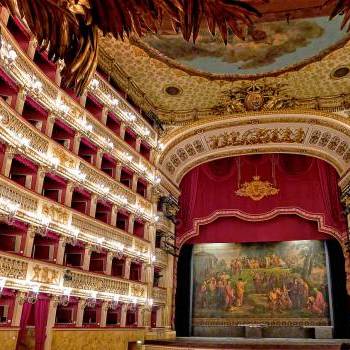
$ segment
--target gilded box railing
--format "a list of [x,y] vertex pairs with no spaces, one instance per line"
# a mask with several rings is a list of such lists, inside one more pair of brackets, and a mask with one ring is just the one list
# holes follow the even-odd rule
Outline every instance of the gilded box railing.
[[40,284],[40,291],[53,293],[53,294],[62,292],[62,288],[72,288],[71,295],[86,296],[91,296],[91,291],[102,293],[116,294],[122,297],[136,298],[141,301],[147,298],[147,290],[146,285],[140,282],[125,280],[113,277],[104,276],[93,273],[72,268],[67,269],[67,267],[43,262],[2,252],[0,255],[0,277],[6,277],[6,287],[11,287],[17,289],[21,289],[30,288],[33,282]]
[[163,249],[157,248],[155,250],[156,261],[155,264],[159,266],[161,265],[163,266],[167,266],[168,262],[168,256],[166,252]]
[[[140,154],[133,148],[115,135],[115,134],[80,105],[71,97],[57,86],[23,53],[18,44],[2,23],[0,23],[2,36],[7,42],[11,44],[17,55],[16,61],[10,66],[5,65],[2,67],[20,86],[24,86],[27,92],[36,100],[37,100],[54,115],[68,123],[75,129],[80,131],[85,135],[85,131],[81,124],[80,120],[84,119],[90,124],[95,126],[95,129],[89,132],[89,136],[96,144],[102,148],[106,147],[105,141],[110,139],[117,147],[109,152],[124,164],[126,159],[122,156],[125,152],[133,156],[134,162],[127,164],[141,176],[145,175],[140,169],[140,165],[144,166],[154,174],[155,169],[153,165],[145,159],[141,159]],[[42,92],[39,94],[29,88],[30,82],[34,79],[39,79],[42,84]],[[70,108],[67,113],[60,112],[58,108],[55,104],[59,99]],[[153,129],[151,133],[155,138],[151,141],[152,146],[156,144],[156,134]],[[145,123],[140,116],[137,122]],[[101,79],[97,75],[97,79]]]
[[20,259],[13,258],[9,256],[0,256],[0,276],[2,277],[18,279],[25,279],[27,274],[28,264],[28,263]]
[[[105,246],[107,250],[116,243],[125,245],[125,248],[138,247],[142,247],[142,254],[141,259],[148,261],[148,255],[150,243],[140,238],[114,227],[87,216],[46,198],[18,185],[4,176],[0,176],[0,195],[20,205],[19,211],[16,213],[15,217],[26,222],[36,225],[41,225],[40,218],[41,213],[51,218],[49,229],[60,234],[68,237],[72,237],[72,228],[76,228],[80,230],[79,235],[80,240],[95,244],[99,238],[103,238],[104,240],[101,246]],[[133,257],[135,253],[125,250],[125,254]],[[0,211],[6,211],[6,207],[2,208],[2,204],[0,201]]]
[[[145,217],[146,221],[152,218],[152,204],[141,196],[135,193],[127,187],[113,179],[76,155],[68,151],[63,147],[40,132],[8,106],[6,102],[0,100],[2,122],[0,126],[0,137],[7,141],[11,145],[13,146],[18,154],[22,153],[27,157],[44,167],[48,165],[49,158],[53,156],[59,159],[60,163],[55,169],[56,172],[69,180],[76,181],[71,171],[78,168],[86,175],[84,186],[94,193],[99,194],[99,190],[96,185],[111,189],[107,196],[111,202],[119,203],[113,199],[113,195],[126,197],[129,204],[124,206],[133,213],[135,204],[144,209]],[[21,136],[21,138],[28,138],[31,142],[29,147],[21,148],[17,142],[14,135]],[[46,160],[43,155],[47,158]]]
[[155,303],[159,303],[164,304],[167,302],[167,290],[163,288],[153,287],[152,292],[152,297]]

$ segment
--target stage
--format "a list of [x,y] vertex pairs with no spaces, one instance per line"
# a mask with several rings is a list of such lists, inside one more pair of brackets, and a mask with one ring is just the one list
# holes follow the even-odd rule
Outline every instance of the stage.
[[145,341],[145,350],[158,350],[192,349],[196,350],[207,349],[228,349],[237,350],[262,349],[275,350],[290,349],[288,350],[301,349],[315,350],[322,349],[327,350],[346,349],[350,349],[350,339],[333,339],[329,340],[315,339],[308,339],[282,338],[278,339],[274,338],[255,339],[239,338],[223,338],[191,337],[179,337],[173,340],[155,341]]

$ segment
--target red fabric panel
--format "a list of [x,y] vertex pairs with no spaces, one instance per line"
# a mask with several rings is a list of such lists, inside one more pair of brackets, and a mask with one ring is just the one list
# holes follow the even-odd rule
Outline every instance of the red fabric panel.
[[[305,156],[279,154],[281,155],[258,155],[227,158],[203,164],[189,172],[183,179],[181,183],[180,210],[178,217],[177,233],[178,243],[185,236],[196,231],[195,221],[211,217],[216,212],[238,210],[246,216],[259,215],[265,215],[272,212],[284,210],[289,212],[297,210],[310,215],[316,215],[323,220],[325,226],[342,234],[346,231],[345,219],[339,197],[338,176],[335,170],[327,163],[318,159]],[[257,174],[262,180],[274,183],[279,190],[277,195],[266,197],[258,201],[245,197],[241,197],[235,194],[240,184],[251,180]],[[315,237],[310,236],[310,229],[303,226],[305,230],[305,235],[297,233],[300,228],[290,217],[282,219],[284,227],[275,228],[279,232],[269,233],[275,237],[279,236],[279,240],[298,239],[318,239],[317,227],[315,226]],[[258,239],[257,234],[251,230],[253,239]],[[221,228],[228,234],[228,230],[222,226]],[[235,228],[235,220],[230,224]],[[253,229],[257,229],[257,222]],[[201,234],[205,228],[201,227]],[[229,220],[225,220],[227,226]],[[222,225],[221,222],[214,225]]]
[[318,231],[316,222],[307,220],[294,215],[282,215],[267,221],[254,222],[246,221],[232,217],[226,217],[220,218],[209,224],[201,226],[199,231],[200,235],[193,238],[189,243],[204,243],[257,242],[262,242],[302,240],[319,240],[330,239],[329,235]]

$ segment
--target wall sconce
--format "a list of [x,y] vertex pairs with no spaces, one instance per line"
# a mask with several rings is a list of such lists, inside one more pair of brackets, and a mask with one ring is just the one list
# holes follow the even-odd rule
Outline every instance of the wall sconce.
[[98,89],[99,85],[100,84],[98,80],[94,78],[95,79],[92,79],[89,85],[89,87],[91,90],[95,90]]
[[64,307],[69,305],[70,298],[71,288],[66,288],[63,290],[63,294],[60,296],[59,300],[59,304],[63,306],[64,306]]
[[27,83],[25,83],[25,87],[34,95],[37,96],[42,93],[43,87],[43,85],[41,81],[34,76],[28,74],[27,77]]
[[75,168],[69,168],[69,172],[75,177],[79,180],[77,181],[84,183],[84,182],[86,179],[87,175],[84,173],[79,170],[81,169]]
[[37,215],[37,219],[38,219],[41,225],[36,228],[36,233],[43,237],[45,237],[47,234],[48,229],[51,222],[51,217],[42,214],[38,214],[40,215]]
[[17,214],[20,208],[21,208],[20,204],[16,203],[13,202],[6,198],[2,197],[0,197],[0,208],[2,208],[6,213],[6,219],[9,224],[13,222],[13,220]]
[[6,67],[10,68],[13,64],[15,61],[17,57],[17,54],[10,44],[3,40],[2,36],[1,38],[0,43],[0,57]]
[[70,109],[70,107],[63,102],[59,96],[54,103],[55,107],[54,112],[58,111],[61,115],[65,115],[69,113]]
[[136,116],[133,113],[129,112],[123,112],[122,114],[127,121],[129,122],[133,122],[136,120]]
[[37,302],[38,296],[40,289],[40,284],[32,284],[32,289],[29,291],[28,291],[26,295],[21,298],[21,301],[22,303],[27,302],[31,304],[35,304]]
[[113,300],[108,303],[108,308],[112,310],[116,310],[118,306],[119,302],[119,295],[114,295]]
[[85,305],[88,307],[93,308],[95,308],[97,303],[97,298],[96,300],[97,294],[97,292],[93,291],[91,293],[91,297],[87,298],[86,301]]

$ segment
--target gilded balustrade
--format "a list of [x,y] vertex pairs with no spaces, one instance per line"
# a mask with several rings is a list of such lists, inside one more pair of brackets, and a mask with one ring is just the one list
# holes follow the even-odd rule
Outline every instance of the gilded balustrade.
[[[39,227],[42,225],[41,216],[49,217],[50,221],[49,229],[54,232],[67,237],[76,239],[77,231],[81,240],[95,245],[97,244],[109,250],[113,251],[120,245],[124,246],[124,254],[132,257],[136,256],[145,262],[149,262],[150,243],[138,237],[132,235],[115,227],[106,224],[88,216],[80,213],[53,201],[39,195],[25,188],[19,186],[15,183],[4,176],[0,176],[0,213],[6,215],[8,208],[2,202],[6,199],[19,206],[13,216],[14,217]],[[133,248],[137,247],[142,247],[141,255],[137,255],[138,252]]]
[[155,252],[156,260],[155,265],[165,267],[168,265],[168,255],[163,249],[157,248],[156,247]]
[[[33,126],[21,117],[4,101],[0,100],[1,115],[0,134],[0,138],[4,139],[7,143],[14,147],[18,153],[22,153],[27,157],[44,167],[50,166],[50,160],[53,156],[59,160],[59,165],[56,165],[54,170],[68,180],[77,181],[74,175],[74,170],[78,169],[86,175],[84,186],[93,193],[100,194],[99,188],[106,188],[110,189],[110,194],[103,195],[111,201],[120,206],[119,201],[115,200],[113,196],[121,196],[127,199],[129,205],[123,204],[131,212],[135,212],[134,205],[142,208],[144,212],[143,216],[147,220],[152,220],[153,216],[152,209],[152,203],[130,190],[129,188],[118,182],[76,155],[68,151],[62,146],[41,133]],[[30,140],[30,145],[24,146],[20,146],[23,138]]]
[[163,288],[155,287],[153,287],[152,292],[152,296],[154,303],[159,304],[166,304],[167,300],[167,290]]
[[[55,84],[24,54],[15,40],[4,25],[0,23],[2,37],[6,42],[10,43],[17,55],[16,61],[10,66],[3,65],[2,68],[31,96],[38,101],[55,116],[63,120],[75,129],[84,134],[88,134],[89,138],[99,147],[106,149],[106,141],[110,140],[115,146],[113,150],[107,150],[120,161],[133,169],[136,173],[152,182],[154,181],[155,167],[149,162],[141,157],[139,153],[129,145],[116,136],[113,132],[104,125]],[[41,89],[40,93],[31,87],[34,79],[41,82]],[[84,129],[82,125],[82,119],[94,127],[92,131]],[[68,107],[67,111],[61,110],[57,101],[59,101]],[[128,162],[125,158],[125,154],[132,155],[133,162]],[[137,121],[142,124],[146,123],[140,116]],[[148,169],[151,174],[146,174],[142,169]],[[152,146],[156,144],[156,138],[151,141]],[[103,92],[96,89],[95,93],[103,94]],[[154,130],[150,133],[156,137]],[[105,84],[100,85],[105,87]]]
[[70,295],[82,297],[91,297],[91,291],[97,292],[97,299],[110,298],[116,294],[120,296],[120,300],[131,302],[132,299],[136,299],[138,303],[144,303],[147,297],[147,286],[143,283],[126,280],[113,277],[101,276],[90,272],[86,272],[72,268],[69,269],[69,278],[67,278],[67,267],[43,262],[13,255],[8,253],[0,253],[0,278],[6,278],[6,287],[21,290],[26,290],[34,284],[40,284],[40,292],[45,292],[56,295],[62,294],[62,290],[66,288],[71,288]]

